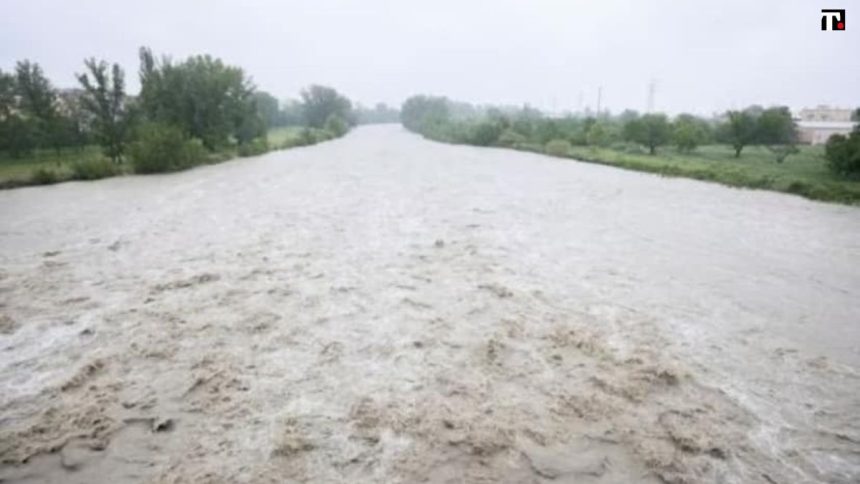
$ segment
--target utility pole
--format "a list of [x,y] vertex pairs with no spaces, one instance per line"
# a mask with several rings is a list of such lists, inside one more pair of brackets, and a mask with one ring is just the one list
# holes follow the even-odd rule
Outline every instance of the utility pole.
[[602,92],[602,86],[599,86],[598,89],[597,104],[597,108],[596,112],[598,118],[600,115],[601,110]]
[[655,97],[656,87],[656,81],[652,79],[649,83],[648,90],[647,109],[647,113],[651,113],[654,108]]

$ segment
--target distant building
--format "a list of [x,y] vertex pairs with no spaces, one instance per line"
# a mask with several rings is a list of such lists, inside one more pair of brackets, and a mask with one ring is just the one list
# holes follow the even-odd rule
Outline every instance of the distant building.
[[850,133],[858,123],[851,121],[852,109],[843,109],[820,105],[815,108],[808,108],[800,110],[796,119],[798,138],[801,143],[816,145],[826,143],[831,136],[838,134],[846,135]]
[[803,121],[797,121],[798,139],[800,143],[815,145],[826,143],[830,137],[837,134],[848,135],[857,123],[853,122]]
[[820,105],[815,108],[806,108],[799,111],[798,118],[801,121],[809,121],[813,122],[817,121],[836,122],[851,122],[852,110],[850,109],[834,108],[824,105]]
[[57,96],[55,104],[58,113],[64,116],[71,117],[80,109],[80,100],[84,93],[83,89],[75,88],[69,88],[67,89],[59,89],[57,92]]

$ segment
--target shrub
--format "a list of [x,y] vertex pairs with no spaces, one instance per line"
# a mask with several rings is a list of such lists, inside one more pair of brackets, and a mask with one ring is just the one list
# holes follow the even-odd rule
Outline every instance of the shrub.
[[192,138],[186,139],[182,149],[182,156],[186,161],[187,167],[189,167],[208,162],[214,163],[215,162],[226,161],[232,157],[225,153],[218,154],[209,152],[205,147],[204,143],[200,139]]
[[709,126],[707,122],[690,114],[682,114],[677,116],[673,124],[671,137],[673,142],[677,147],[679,152],[686,153],[691,152],[701,145],[707,142],[709,137]]
[[56,172],[53,170],[42,167],[35,170],[31,173],[30,180],[33,184],[44,185],[53,184],[58,182],[59,178]]
[[266,137],[260,137],[262,138],[257,138],[247,143],[240,145],[238,151],[239,156],[244,157],[255,156],[263,154],[269,151],[269,146]]
[[572,148],[571,144],[566,140],[558,139],[554,139],[546,143],[544,151],[548,154],[554,156],[567,156]]
[[496,144],[502,132],[502,128],[499,124],[492,121],[481,121],[469,129],[467,143],[478,146],[490,146]]
[[507,129],[501,133],[498,139],[498,144],[502,146],[511,147],[516,147],[526,142],[527,141],[527,137],[511,129]]
[[305,144],[299,135],[294,137],[290,137],[285,140],[280,145],[277,149],[288,149],[300,146],[304,146]]
[[835,174],[847,177],[860,175],[860,131],[855,130],[849,136],[837,135],[831,136],[827,143],[825,152],[828,163],[828,166]]
[[138,135],[138,140],[131,145],[129,154],[136,173],[156,173],[174,171],[200,164],[205,160],[206,152],[200,141],[187,139],[180,129],[169,125],[157,123],[150,123],[140,128]]
[[348,132],[349,128],[347,122],[341,117],[337,115],[333,114],[329,115],[324,124],[324,129],[333,135],[333,137],[340,137],[344,135]]
[[95,180],[115,176],[120,173],[116,164],[107,159],[100,158],[76,162],[71,165],[72,174],[71,178],[77,180]]
[[586,142],[589,146],[598,147],[605,147],[610,142],[610,134],[606,126],[600,122],[594,122],[588,130],[586,136]]

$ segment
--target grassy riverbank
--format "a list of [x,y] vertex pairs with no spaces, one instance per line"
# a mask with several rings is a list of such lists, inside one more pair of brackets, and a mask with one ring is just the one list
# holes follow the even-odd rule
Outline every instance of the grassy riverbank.
[[[79,148],[64,148],[60,150],[37,150],[33,155],[22,158],[12,158],[0,153],[0,188],[13,188],[23,186],[58,183],[73,180],[100,178],[130,174],[134,171],[131,164],[127,162],[113,166],[104,156],[100,147],[92,145]],[[274,128],[268,131],[267,144],[253,146],[252,150],[241,150],[236,147],[214,152],[207,153],[203,164],[217,163],[243,156],[252,156],[271,151],[310,145],[335,138],[333,134],[324,130],[294,126]],[[109,168],[101,171],[96,175],[87,175],[94,170],[86,170],[87,167]]]
[[798,153],[789,156],[781,163],[777,163],[775,154],[764,146],[746,146],[740,158],[735,158],[732,146],[717,144],[701,146],[690,152],[681,152],[674,147],[666,146],[660,148],[655,155],[650,155],[640,146],[628,143],[619,143],[611,147],[582,146],[565,143],[562,152],[557,148],[548,150],[546,144],[521,140],[511,143],[496,142],[485,145],[462,140],[449,133],[469,132],[469,124],[462,123],[458,130],[440,129],[426,133],[416,132],[432,140],[448,143],[498,147],[526,151],[585,162],[595,163],[673,177],[682,177],[714,182],[738,188],[762,189],[794,194],[815,200],[856,205],[860,203],[860,180],[836,176],[828,167],[823,146],[798,146]]
[[[800,195],[810,199],[851,204],[860,203],[860,182],[837,178],[827,169],[823,146],[802,146],[799,153],[789,157],[782,163],[776,163],[773,154],[766,148],[754,146],[745,149],[741,158],[734,158],[731,147],[724,145],[707,145],[699,148],[691,153],[680,153],[671,148],[664,148],[654,156],[612,149],[574,146],[561,157],[676,177],[683,177],[715,182],[734,187],[763,189]],[[516,149],[543,153],[544,149],[538,145],[516,145]]]
[[832,147],[798,145],[798,130],[790,109],[784,106],[767,107],[751,106],[742,111],[732,111],[706,118],[686,113],[670,117],[663,113],[641,114],[628,110],[616,115],[551,117],[527,106],[521,109],[477,106],[436,96],[416,95],[406,100],[401,110],[401,121],[406,128],[430,139],[447,143],[514,149],[675,177],[683,177],[715,182],[734,187],[761,189],[796,194],[810,199],[849,204],[860,204],[860,174],[851,153],[851,145],[844,145],[836,152]]

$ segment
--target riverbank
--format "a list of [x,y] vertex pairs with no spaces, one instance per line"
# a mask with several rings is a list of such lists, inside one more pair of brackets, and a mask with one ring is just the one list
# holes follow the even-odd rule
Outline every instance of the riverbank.
[[[689,178],[717,183],[738,188],[761,189],[794,194],[815,200],[848,204],[860,204],[860,182],[839,179],[828,171],[821,146],[799,146],[799,153],[790,157],[782,163],[775,163],[773,154],[763,147],[749,147],[744,150],[742,158],[734,158],[731,147],[723,145],[702,146],[692,153],[680,153],[670,148],[662,149],[657,155],[635,154],[607,148],[572,147],[569,153],[560,157],[581,161],[658,174],[664,176]],[[534,145],[525,145],[518,148],[527,151],[543,153],[541,147]]]
[[[104,156],[100,147],[92,145],[79,148],[65,148],[58,150],[39,150],[31,156],[23,158],[0,157],[0,189],[6,189],[37,185],[46,185],[65,182],[97,179],[134,174],[133,168],[130,163],[112,164]],[[268,131],[266,143],[253,143],[245,147],[232,147],[219,151],[207,153],[201,164],[213,164],[241,157],[255,156],[274,151],[317,144],[338,137],[329,131],[295,126],[273,128]]]
[[[691,152],[683,153],[671,147],[663,147],[653,156],[644,152],[642,148],[624,143],[621,149],[581,146],[570,146],[565,153],[548,151],[544,145],[525,141],[503,145],[493,145],[492,147],[524,151],[573,160],[656,174],[669,177],[681,177],[717,183],[737,188],[761,189],[799,195],[814,200],[854,205],[860,203],[860,180],[840,179],[828,170],[823,146],[798,146],[798,152],[781,163],[775,162],[775,155],[763,146],[750,146],[745,148],[740,158],[735,158],[732,148],[726,145],[713,145],[701,146]],[[472,144],[465,142],[460,142],[453,137],[416,132],[430,140],[452,144]]]

